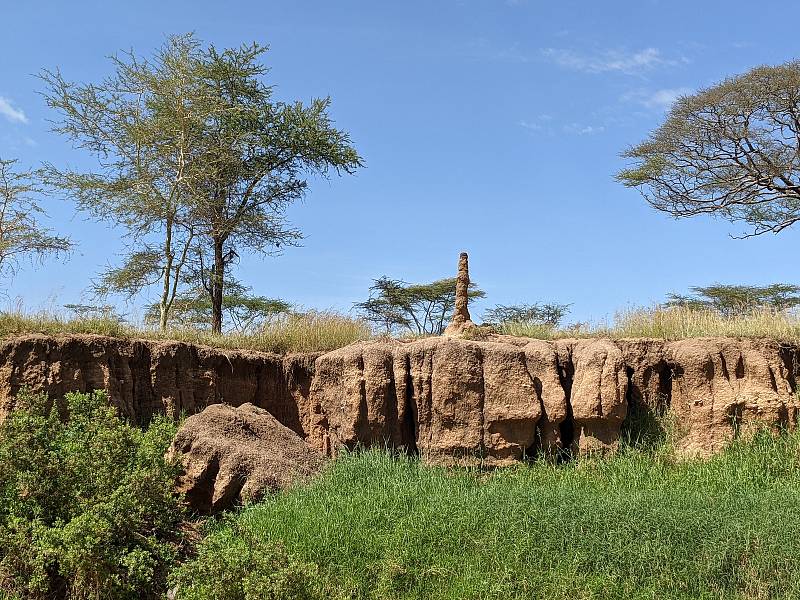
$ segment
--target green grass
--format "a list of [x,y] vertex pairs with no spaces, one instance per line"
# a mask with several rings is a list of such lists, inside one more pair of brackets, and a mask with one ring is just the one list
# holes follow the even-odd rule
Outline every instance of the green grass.
[[128,325],[111,318],[68,318],[47,312],[30,314],[16,312],[0,312],[0,339],[33,333],[54,335],[73,334],[95,334],[128,339],[175,340],[219,348],[249,350],[279,353],[329,351],[372,336],[368,325],[360,320],[329,312],[309,313],[269,325],[252,334],[232,334],[214,335],[206,331],[191,329],[170,329],[164,332],[155,329]]
[[[224,589],[226,598],[481,599],[723,599],[800,598],[800,435],[774,437],[764,433],[751,442],[734,444],[727,452],[707,462],[673,463],[667,453],[626,450],[614,457],[556,466],[544,463],[486,473],[426,467],[414,460],[373,451],[341,457],[317,482],[272,497],[219,523],[201,545],[198,560],[183,567],[177,579],[182,582],[179,598],[219,597],[223,578],[232,585]],[[275,596],[246,594],[241,586],[261,573],[254,560],[272,556],[270,571],[293,583]]]

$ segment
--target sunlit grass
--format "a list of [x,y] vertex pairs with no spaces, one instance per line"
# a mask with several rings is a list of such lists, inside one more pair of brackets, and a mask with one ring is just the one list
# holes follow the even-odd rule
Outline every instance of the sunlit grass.
[[[22,311],[0,312],[0,337],[36,333],[53,335],[70,334],[96,334],[114,337],[181,341],[228,349],[254,350],[279,353],[327,351],[375,337],[366,322],[333,312],[313,312],[276,321],[253,333],[214,335],[207,331],[185,328],[172,328],[164,332],[144,326],[134,326],[112,318],[91,318],[69,317],[53,312],[26,313]],[[759,310],[733,316],[725,316],[715,311],[678,307],[666,308],[656,307],[628,309],[617,314],[611,323],[582,323],[567,327],[557,328],[532,323],[509,323],[499,326],[498,333],[540,339],[600,337],[620,338],[627,337],[644,337],[671,340],[701,337],[725,337],[766,338],[800,344],[800,318],[796,314],[766,310]],[[404,336],[408,341],[415,336]]]
[[800,342],[800,318],[795,314],[764,309],[731,316],[727,316],[710,309],[699,310],[686,307],[631,308],[616,314],[612,323],[579,324],[572,327],[557,329],[537,324],[510,323],[501,327],[500,332],[504,334],[541,339],[553,339],[571,337],[644,337],[671,340],[701,337],[725,337],[766,338],[790,342]]
[[250,350],[279,353],[327,351],[344,346],[353,342],[370,338],[371,334],[368,325],[361,321],[331,312],[316,312],[288,318],[270,324],[251,334],[233,334],[214,335],[207,331],[188,329],[170,329],[164,332],[154,329],[129,325],[112,318],[69,318],[53,313],[42,312],[33,314],[18,312],[1,312],[0,317],[0,337],[37,333],[52,335],[75,334],[95,334],[130,339],[174,340],[220,348]]

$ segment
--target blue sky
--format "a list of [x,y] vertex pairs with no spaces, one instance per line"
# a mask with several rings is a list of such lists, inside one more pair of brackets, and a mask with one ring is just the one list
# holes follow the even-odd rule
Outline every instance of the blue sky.
[[[35,73],[58,66],[69,80],[95,81],[110,73],[109,54],[126,48],[147,55],[170,34],[194,31],[200,39],[222,47],[256,40],[272,47],[266,58],[278,98],[288,100],[331,95],[336,123],[349,131],[367,166],[354,176],[314,183],[305,201],[291,208],[290,219],[307,234],[303,245],[277,257],[244,257],[236,274],[258,293],[316,308],[346,310],[366,296],[371,280],[384,274],[416,283],[454,274],[459,250],[470,252],[472,277],[487,291],[486,304],[543,301],[573,303],[570,320],[605,320],[626,306],[653,304],[670,292],[713,282],[763,284],[777,281],[800,282],[797,271],[798,231],[746,240],[731,239],[738,227],[708,218],[676,221],[650,208],[637,193],[614,182],[613,175],[623,164],[618,154],[658,125],[673,98],[760,64],[773,64],[796,58],[796,23],[774,16],[794,14],[795,3],[762,0],[757,11],[744,0],[637,0],[608,2],[520,0],[251,2],[163,1],[110,2],[3,2],[4,35],[0,37],[0,156],[19,159],[24,167],[43,161],[91,168],[93,160],[49,132],[48,114]],[[12,282],[3,282],[6,304],[21,298],[30,310],[83,301],[89,280],[121,249],[120,233],[76,214],[69,200],[47,199],[50,226],[73,237],[79,246],[70,260],[25,268]]]

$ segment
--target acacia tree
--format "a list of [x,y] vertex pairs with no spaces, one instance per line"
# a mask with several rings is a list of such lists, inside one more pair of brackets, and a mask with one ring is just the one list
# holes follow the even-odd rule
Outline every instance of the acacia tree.
[[777,66],[762,66],[694,94],[682,97],[671,108],[664,123],[643,142],[627,150],[623,156],[633,161],[632,167],[621,171],[616,177],[626,185],[640,188],[644,196],[653,207],[677,217],[687,217],[706,213],[749,225],[749,231],[744,237],[770,232],[777,233],[800,220],[800,60]]
[[[249,334],[254,333],[264,326],[289,316],[293,313],[291,304],[282,300],[253,295],[250,289],[236,281],[228,281],[223,299],[223,312],[229,325],[225,330],[241,334]],[[210,328],[212,307],[210,299],[205,289],[197,286],[179,293],[174,303],[170,316],[170,323],[201,330]],[[151,305],[145,320],[152,321],[158,318],[158,305]]]
[[745,313],[760,308],[767,308],[778,311],[784,311],[800,305],[800,286],[789,284],[778,283],[765,286],[754,286],[715,284],[710,286],[690,288],[691,294],[669,294],[666,306],[682,306],[698,309],[712,309],[729,316],[740,313]]
[[132,53],[111,58],[116,73],[97,84],[68,83],[59,70],[42,72],[40,76],[46,87],[44,94],[48,105],[59,113],[52,129],[97,158],[97,168],[88,172],[57,168],[50,163],[42,171],[46,182],[71,196],[79,208],[94,218],[120,226],[125,230],[127,246],[122,265],[109,268],[101,274],[95,288],[99,295],[121,293],[130,298],[149,286],[161,282],[159,326],[165,329],[194,237],[194,231],[188,213],[189,178],[196,168],[197,145],[204,118],[194,108],[204,92],[198,84],[200,48],[192,36],[173,37],[150,59],[139,58]]
[[193,178],[191,218],[197,234],[195,251],[200,279],[211,301],[213,333],[221,333],[226,279],[230,267],[242,250],[266,254],[278,251],[282,246],[296,244],[302,235],[286,223],[285,208],[304,196],[308,186],[307,177],[354,172],[362,163],[347,134],[335,128],[328,115],[330,99],[315,99],[307,106],[299,102],[286,103],[273,99],[273,89],[261,80],[268,69],[258,61],[268,48],[255,44],[219,51],[212,46],[202,52],[198,79],[203,96],[199,111],[204,115],[201,151]]
[[523,323],[541,325],[553,328],[557,327],[569,310],[570,304],[546,303],[533,303],[534,304],[498,305],[484,312],[484,321],[493,324]]
[[37,185],[35,175],[29,171],[14,171],[16,161],[0,158],[0,276],[8,277],[17,273],[22,258],[41,259],[48,255],[61,255],[69,252],[72,246],[68,238],[54,235],[37,220],[37,215],[44,215],[43,211],[34,198],[41,191]]
[[[405,330],[416,335],[441,335],[454,310],[456,293],[456,278],[447,278],[424,284],[411,284],[398,280],[394,280],[384,276],[376,280],[370,288],[370,298],[353,306],[361,313],[364,319],[388,333],[399,330]],[[482,298],[486,294],[471,282],[468,293],[469,299]]]

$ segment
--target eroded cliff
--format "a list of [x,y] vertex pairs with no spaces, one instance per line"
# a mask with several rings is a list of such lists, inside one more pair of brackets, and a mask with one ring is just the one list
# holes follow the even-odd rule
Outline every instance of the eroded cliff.
[[615,448],[624,429],[671,408],[678,431],[678,450],[685,456],[706,456],[720,449],[730,440],[756,427],[795,428],[800,406],[795,392],[799,348],[772,341],[711,338],[671,341],[647,339],[589,339],[545,341],[494,335],[480,341],[443,337],[411,341],[381,340],[358,343],[329,353],[282,356],[250,352],[225,351],[175,342],[112,339],[99,336],[52,337],[33,335],[4,341],[0,349],[0,411],[7,411],[22,386],[59,398],[67,391],[105,389],[122,414],[140,424],[156,413],[193,414],[214,403],[238,406],[247,402],[265,409],[314,447],[332,456],[341,447],[380,445],[400,446],[438,461],[508,464],[540,452],[556,454],[567,448],[579,453]]

